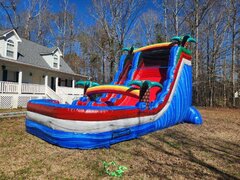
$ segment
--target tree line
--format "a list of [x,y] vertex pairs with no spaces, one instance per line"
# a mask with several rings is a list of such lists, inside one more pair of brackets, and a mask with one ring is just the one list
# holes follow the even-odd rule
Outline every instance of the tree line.
[[214,0],[154,0],[150,1],[138,0],[91,0],[87,15],[84,17],[77,16],[77,4],[72,4],[70,0],[60,0],[58,11],[54,10],[55,3],[49,0],[0,0],[0,10],[1,14],[0,27],[5,29],[10,28],[16,29],[20,36],[46,46],[58,46],[63,52],[65,59],[75,72],[91,76],[96,81],[100,83],[109,83],[113,77],[123,47],[129,46],[139,47],[154,43],[170,41],[171,37],[178,35],[190,34],[197,39],[197,44],[191,46],[193,57],[193,100],[195,105],[212,107],[214,106],[233,107],[240,106],[239,98],[240,94],[240,1],[236,0],[226,0],[222,1]]

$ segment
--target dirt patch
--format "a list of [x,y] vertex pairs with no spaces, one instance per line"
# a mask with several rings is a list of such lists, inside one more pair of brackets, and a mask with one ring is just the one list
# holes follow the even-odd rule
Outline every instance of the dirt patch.
[[73,150],[60,148],[47,143],[25,132],[24,118],[19,118],[5,119],[0,121],[0,179],[14,179],[18,178],[30,179],[34,178],[41,179],[65,178],[72,179],[83,179],[110,178],[103,171],[103,161],[115,161],[117,164],[126,166],[129,169],[123,174],[123,179],[160,179],[158,178],[170,179],[240,179],[240,110],[228,109],[200,109],[205,123],[201,126],[187,124],[182,124],[147,135],[135,140],[124,142],[114,145],[109,149],[85,150]]
[[26,108],[17,108],[15,109],[0,109],[0,113],[4,113],[17,112],[26,111]]

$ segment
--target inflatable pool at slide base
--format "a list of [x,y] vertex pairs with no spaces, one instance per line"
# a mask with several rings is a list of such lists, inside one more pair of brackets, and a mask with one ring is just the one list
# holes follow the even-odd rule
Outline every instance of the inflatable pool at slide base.
[[87,81],[80,81],[76,84],[84,87],[84,96],[72,102],[72,104],[62,104],[55,100],[45,99],[32,100],[28,102],[27,108],[26,125],[26,131],[31,134],[57,146],[68,148],[88,149],[101,148],[108,148],[113,144],[124,141],[134,139],[149,133],[181,123],[185,123],[202,124],[202,119],[200,113],[192,105],[192,59],[190,50],[187,48],[187,44],[196,41],[188,35],[181,37],[174,37],[171,42],[150,45],[137,49],[129,48],[126,53],[121,56],[119,66],[113,81],[108,85],[99,85],[98,83]]

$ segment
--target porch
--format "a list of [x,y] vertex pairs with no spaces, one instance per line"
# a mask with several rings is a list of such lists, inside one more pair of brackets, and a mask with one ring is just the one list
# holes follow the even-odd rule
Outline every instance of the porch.
[[48,69],[25,64],[19,62],[11,61],[0,61],[0,109],[26,107],[28,101],[32,99],[36,99],[47,98],[58,100],[62,103],[70,103],[83,95],[83,88],[75,88],[75,81],[82,79],[87,79],[88,77],[73,73],[69,73],[53,69]]
[[70,104],[73,100],[77,99],[81,96],[83,95],[83,89],[81,88],[75,88],[73,83],[72,87],[68,87],[58,86],[57,80],[56,83],[56,88],[55,86],[56,91],[54,91],[46,84],[48,83],[43,84],[39,84],[25,83],[16,82],[0,81],[0,109],[15,108],[21,107],[25,108],[27,104],[28,101],[32,99],[43,99],[48,98],[57,100],[61,102],[62,103],[68,103]]

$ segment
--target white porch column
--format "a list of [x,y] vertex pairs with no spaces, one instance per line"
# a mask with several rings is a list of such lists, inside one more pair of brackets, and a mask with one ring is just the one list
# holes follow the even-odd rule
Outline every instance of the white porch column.
[[22,80],[22,71],[19,71],[18,76],[18,94],[21,94]]
[[73,79],[72,82],[72,88],[75,88],[75,79]]
[[46,95],[48,84],[48,75],[45,75],[44,79],[45,81],[45,93]]
[[56,93],[58,93],[58,84],[59,78],[57,76],[55,79],[55,83]]

